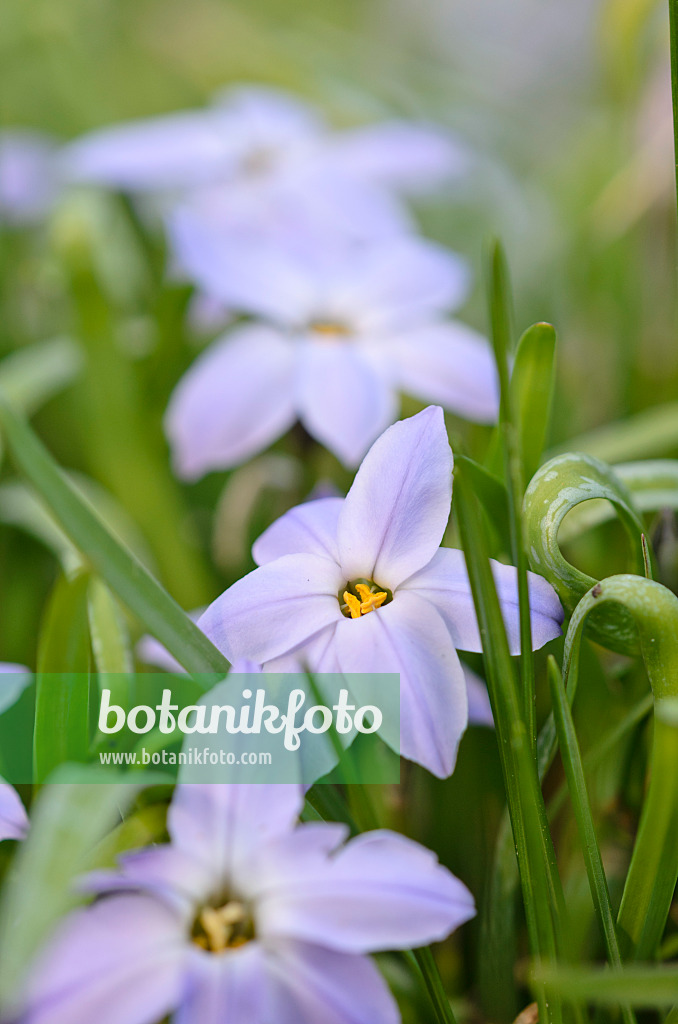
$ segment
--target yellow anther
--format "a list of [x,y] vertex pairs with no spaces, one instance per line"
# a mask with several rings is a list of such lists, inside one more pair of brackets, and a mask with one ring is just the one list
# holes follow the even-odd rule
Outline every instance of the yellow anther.
[[224,906],[219,908],[204,906],[198,918],[198,934],[194,935],[194,941],[202,948],[213,953],[222,953],[228,949],[237,948],[249,941],[251,937],[248,931],[248,912],[246,907],[238,901],[231,901]]
[[210,907],[205,907],[202,912],[199,920],[206,938],[206,947],[213,952],[221,952],[228,947],[228,941],[230,934],[230,927],[225,924],[218,910]]
[[311,323],[311,329],[314,334],[322,336],[325,340],[331,340],[346,336],[351,333],[350,329],[342,323],[329,320],[318,320]]
[[[356,588],[360,597],[359,613],[364,615],[376,609],[380,608],[388,596],[386,592],[372,592],[367,584],[357,583]],[[358,617],[353,615],[352,610],[352,617]]]
[[345,591],[343,595],[344,600],[349,609],[351,618],[355,619],[360,617],[361,613],[361,603],[359,599],[348,591]]

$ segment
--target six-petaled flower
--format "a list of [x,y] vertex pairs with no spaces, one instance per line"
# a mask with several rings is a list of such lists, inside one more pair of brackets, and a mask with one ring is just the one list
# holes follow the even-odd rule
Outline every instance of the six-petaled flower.
[[[272,671],[292,671],[301,661],[312,671],[350,673],[399,672],[401,681],[401,753],[442,777],[453,771],[458,744],[467,724],[467,691],[457,650],[481,651],[481,643],[463,552],[440,546],[450,513],[453,462],[441,408],[431,407],[389,428],[373,446],[360,467],[347,497],[320,499],[292,509],[270,527],[254,545],[253,554],[260,567],[230,587],[205,611],[198,624],[232,661],[247,656]],[[529,574],[533,645],[537,648],[561,633],[563,610],[553,588],[540,576]],[[493,570],[513,654],[520,650],[516,569],[493,561]]]
[[167,818],[171,843],[123,857],[120,873],[93,876],[87,886],[103,897],[66,920],[30,975],[21,1020],[30,1024],[153,1024],[171,1012],[174,1024],[218,1024],[226,1018],[230,1024],[305,1024],[398,1024],[398,1007],[368,953],[383,950],[407,948],[442,939],[474,915],[474,901],[468,890],[423,847],[390,831],[369,832],[347,842],[344,825],[312,823],[294,826],[304,801],[300,787],[283,785],[225,786],[179,785]]

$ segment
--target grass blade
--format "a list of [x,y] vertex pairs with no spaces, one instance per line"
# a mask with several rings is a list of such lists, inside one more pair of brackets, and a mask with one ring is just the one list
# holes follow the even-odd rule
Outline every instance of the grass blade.
[[512,559],[517,571],[520,622],[522,698],[528,735],[532,746],[536,748],[536,702],[527,570],[522,520],[522,512],[525,476],[521,458],[520,427],[517,418],[509,375],[509,354],[511,335],[511,314],[508,272],[502,248],[496,241],[491,248],[489,271],[489,305],[491,332],[500,385],[499,431],[502,443],[508,500],[508,517]]
[[515,421],[517,426],[524,479],[529,480],[539,467],[544,449],[549,423],[555,375],[556,334],[553,327],[546,323],[537,323],[526,330],[519,341],[510,381],[512,407],[515,411]]
[[89,688],[90,644],[87,613],[88,574],[80,573],[71,579],[62,576],[57,582],[48,605],[38,647],[34,741],[34,776],[37,783],[41,782],[60,764],[71,760],[84,762],[89,746]]
[[112,535],[93,511],[76,492],[30,427],[11,407],[4,398],[0,398],[0,429],[18,470],[27,478],[45,503],[61,528],[95,572],[139,619],[150,633],[161,642],[188,672],[195,674],[227,671],[228,662],[131,552]]
[[[558,952],[562,894],[532,747],[526,727],[514,666],[510,656],[503,620],[491,570],[477,502],[462,467],[455,469],[455,491],[456,509],[482,641],[488,686],[495,720],[527,919],[531,950],[537,961],[554,962]],[[557,1001],[548,1006],[542,994],[540,998],[541,1020],[560,1021],[562,1011]]]
[[[585,781],[582,761],[571,712],[560,671],[552,655],[548,662],[548,674],[551,692],[554,717],[562,759],[580,838],[591,894],[605,942],[609,964],[619,970],[622,963],[608,887],[595,829]],[[622,1012],[626,1024],[634,1024],[635,1018],[629,1006],[622,1006]]]

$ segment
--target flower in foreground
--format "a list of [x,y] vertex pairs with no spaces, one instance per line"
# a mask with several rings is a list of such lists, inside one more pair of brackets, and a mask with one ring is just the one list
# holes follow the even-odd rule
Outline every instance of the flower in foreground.
[[[479,652],[482,648],[463,552],[440,547],[450,511],[453,461],[441,408],[430,407],[412,418],[394,424],[377,440],[362,463],[347,497],[320,499],[292,509],[272,525],[254,545],[253,554],[260,567],[230,587],[205,612],[198,624],[231,661],[248,656],[270,671],[287,671],[290,664],[305,663],[312,672],[368,673],[400,672],[400,753],[444,778],[453,770],[458,745],[467,723],[467,691],[457,649]],[[536,649],[560,633],[563,611],[554,590],[542,577],[528,574],[533,642]],[[516,569],[493,561],[493,570],[512,652],[520,651]]]
[[172,1012],[174,1024],[317,1024],[397,1024],[398,1008],[376,967],[366,954],[379,950],[408,948],[444,938],[475,914],[473,900],[465,886],[437,862],[434,855],[414,842],[387,831],[370,832],[348,842],[344,825],[311,823],[294,826],[304,800],[300,787],[276,785],[211,786],[179,785],[167,818],[171,843],[123,857],[120,873],[93,876],[88,887],[106,896],[69,917],[31,973],[21,1020],[30,1024],[153,1024]]
[[233,467],[267,447],[299,419],[308,432],[349,466],[356,466],[372,442],[396,418],[399,390],[439,404],[471,420],[490,423],[496,418],[498,399],[494,361],[487,341],[463,324],[442,317],[464,299],[468,284],[467,266],[456,255],[432,243],[410,237],[356,248],[339,244],[294,251],[276,246],[234,246],[218,229],[189,215],[175,219],[175,242],[181,262],[206,293],[261,321],[236,328],[212,344],[185,374],[172,395],[165,422],[177,474],[186,479],[196,479],[208,471]]

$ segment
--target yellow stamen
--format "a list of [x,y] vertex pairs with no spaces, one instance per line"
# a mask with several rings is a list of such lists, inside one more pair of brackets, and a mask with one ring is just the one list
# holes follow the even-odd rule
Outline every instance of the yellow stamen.
[[337,321],[315,321],[311,323],[311,330],[316,334],[324,336],[329,340],[333,337],[337,337],[346,336],[351,333],[347,327]]
[[360,599],[360,613],[364,615],[380,607],[388,597],[387,592],[373,592],[367,584],[357,583],[355,588],[358,592]]
[[349,609],[351,618],[356,619],[360,617],[361,613],[361,603],[359,599],[348,591],[345,591],[343,595],[344,600]]
[[240,928],[248,922],[248,912],[244,905],[236,901],[232,901],[219,908],[207,906],[203,908],[198,919],[199,925],[203,933],[195,938],[197,944],[210,952],[219,953],[231,948],[236,948],[244,944],[249,940],[242,933]]

